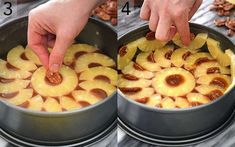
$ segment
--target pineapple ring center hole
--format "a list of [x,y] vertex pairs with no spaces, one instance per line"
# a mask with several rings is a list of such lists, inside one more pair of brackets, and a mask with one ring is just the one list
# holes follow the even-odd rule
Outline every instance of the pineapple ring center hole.
[[181,84],[185,81],[184,77],[182,75],[178,74],[173,74],[168,76],[167,76],[165,80],[167,84],[173,87],[179,86]]

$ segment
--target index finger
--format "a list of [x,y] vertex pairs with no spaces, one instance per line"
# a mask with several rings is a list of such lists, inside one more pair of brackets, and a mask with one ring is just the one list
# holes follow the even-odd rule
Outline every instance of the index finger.
[[49,53],[47,49],[47,37],[45,36],[46,32],[44,31],[39,32],[39,31],[41,28],[36,27],[34,23],[33,25],[32,23],[29,19],[28,32],[28,45],[36,54],[39,58],[41,62],[44,66],[46,68],[48,68],[49,60]]
[[176,19],[174,22],[178,32],[181,38],[182,43],[185,45],[189,45],[190,41],[190,31],[188,19],[188,14],[183,14],[180,19]]

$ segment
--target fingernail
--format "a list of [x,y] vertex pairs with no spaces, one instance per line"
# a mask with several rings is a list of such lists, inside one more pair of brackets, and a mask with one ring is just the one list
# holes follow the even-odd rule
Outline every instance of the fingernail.
[[59,70],[60,65],[58,64],[52,64],[50,67],[50,71],[53,72],[58,72]]

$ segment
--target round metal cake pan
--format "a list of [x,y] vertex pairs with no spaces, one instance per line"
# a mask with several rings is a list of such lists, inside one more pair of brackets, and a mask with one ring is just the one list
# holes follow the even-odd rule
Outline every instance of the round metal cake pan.
[[[40,112],[28,110],[20,107],[14,106],[4,101],[0,100],[0,127],[6,132],[16,137],[16,138],[35,143],[52,144],[77,142],[86,140],[100,133],[112,124],[116,120],[117,114],[117,98],[116,92],[99,103],[80,109],[56,113],[48,112]],[[116,38],[117,36],[114,30],[100,21],[90,18],[84,29],[76,39],[77,42],[85,43],[97,46],[101,50],[116,61],[117,52],[116,47],[117,43]],[[0,58],[5,58],[10,49],[18,45],[27,45],[27,31],[28,17],[23,17],[4,24],[0,26]]]
[[[125,96],[121,91],[118,91],[118,116],[124,123],[145,135],[160,139],[173,140],[184,139],[196,137],[201,136],[208,133],[222,125],[231,115],[233,111],[235,101],[234,97],[235,93],[235,89],[234,87],[225,94],[219,98],[210,103],[203,105],[195,107],[184,109],[174,109],[170,110],[154,108],[149,107],[134,101]],[[190,23],[190,27],[191,31],[196,34],[201,32],[208,33],[208,36],[221,42],[222,49],[226,49],[230,48],[234,51],[234,45],[228,38],[216,31],[210,28],[197,24]],[[118,46],[121,46],[137,39],[146,35],[146,33],[150,31],[147,25],[145,25],[126,33],[118,39]],[[206,51],[207,49],[205,45],[202,49]]]

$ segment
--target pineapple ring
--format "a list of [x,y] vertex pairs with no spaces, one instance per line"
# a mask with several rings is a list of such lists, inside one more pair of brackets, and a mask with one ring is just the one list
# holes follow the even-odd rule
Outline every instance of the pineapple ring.
[[148,88],[142,88],[141,91],[140,91],[133,93],[134,92],[129,93],[125,93],[125,95],[126,95],[130,98],[134,100],[136,100],[140,98],[142,98],[151,97],[154,93],[154,89],[152,88],[146,87]]
[[44,102],[42,97],[39,95],[37,95],[28,100],[29,102],[29,104],[28,109],[31,110],[41,111],[43,107]]
[[[183,69],[181,68],[174,67],[170,68],[167,68],[163,70],[156,74],[155,79],[154,77],[152,85],[157,92],[165,96],[175,97],[182,96],[190,92],[194,89],[195,85],[195,79],[193,75],[190,72]],[[167,78],[173,75],[180,75],[182,78],[181,82],[180,79],[177,84],[178,85],[173,86],[168,84],[171,81],[167,82]],[[173,83],[175,81],[174,79],[172,79]],[[176,80],[177,81],[177,78]]]
[[194,88],[200,93],[204,95],[206,95],[212,91],[218,90],[222,92],[226,91],[225,90],[218,86],[210,85],[201,85]]
[[160,94],[155,94],[151,96],[150,96],[148,101],[147,101],[146,105],[152,107],[158,107],[162,104],[161,103],[162,98]]
[[231,74],[232,84],[229,84],[231,85],[227,88],[226,92],[228,92],[231,88],[232,90],[232,86],[233,88],[235,84],[235,56],[233,52],[229,49],[224,52],[230,57],[230,66]]
[[21,55],[24,54],[24,50],[23,46],[18,46],[14,48],[9,51],[7,55],[7,61],[12,65],[22,70],[31,71],[33,71],[37,69],[37,67],[33,62],[29,60],[25,60],[21,58]]
[[223,79],[226,83],[223,84],[227,85],[224,87],[226,88],[231,84],[231,80],[230,76],[218,74],[212,74],[208,75],[205,75],[198,78],[197,81],[198,84],[203,84],[208,85],[214,80],[212,79],[219,78]]
[[129,87],[127,88],[132,87],[137,87],[135,86],[142,87],[149,87],[151,85],[152,81],[147,79],[143,79],[131,80],[126,79],[121,75],[120,74],[118,81],[118,87]]
[[32,97],[33,93],[33,89],[21,89],[17,95],[11,98],[1,98],[3,99],[10,103],[14,105],[20,105],[24,103],[25,102],[26,102]]
[[62,110],[61,106],[57,100],[55,98],[47,97],[47,98],[44,103],[43,106],[43,108],[42,109],[47,112],[61,112]]
[[172,54],[171,57],[171,61],[174,66],[178,67],[182,67],[186,62],[184,58],[184,55],[188,54],[189,56],[191,53],[191,51],[185,48],[178,48],[180,49],[176,49]]
[[[155,56],[150,56],[154,54],[151,52],[144,52],[139,54],[138,55],[136,59],[136,63],[137,63],[147,70],[152,71],[160,71],[161,69],[160,65],[158,64],[160,63],[156,63],[154,57]],[[149,59],[149,57],[151,58],[153,59]],[[152,60],[154,61],[149,61]]]
[[29,60],[33,62],[37,65],[42,65],[41,61],[40,60],[36,54],[34,53],[32,49],[27,46],[26,45],[25,51],[25,55]]
[[187,46],[183,45],[183,44],[180,38],[180,35],[178,33],[173,37],[172,41],[175,42],[173,43],[180,47],[185,48],[187,48],[191,50],[195,50],[200,48],[206,43],[208,36],[208,34],[206,33],[201,33],[197,34],[195,38],[191,42],[189,45],[190,46]]
[[[108,83],[101,81],[97,80],[93,80],[95,81],[85,81],[80,83],[79,86],[83,89],[91,93],[92,95],[92,90],[95,89],[100,89],[102,90],[107,94],[105,95],[110,96],[112,94],[116,91],[116,87]],[[103,96],[102,98],[104,98]]]
[[113,85],[116,85],[118,78],[117,71],[111,68],[100,66],[98,67],[94,67],[89,69],[82,72],[81,73],[79,77],[79,80],[99,80],[107,82]]
[[161,103],[161,107],[164,109],[172,109],[176,108],[176,107],[175,103],[173,99],[168,97],[166,97],[162,99]]
[[[137,49],[137,45],[135,41],[134,42],[128,43],[126,46],[126,48],[120,48],[118,56],[118,69],[120,70],[124,68],[133,58],[136,53]],[[119,53],[121,53],[123,52],[126,54],[122,55]],[[121,49],[125,49],[126,50],[121,50]]]
[[191,55],[186,59],[186,63],[185,63],[184,67],[189,70],[196,68],[197,64],[196,66],[196,62],[198,62],[198,60],[203,59],[209,60],[207,61],[213,60],[212,56],[208,53],[202,52],[198,52],[200,53],[196,53]]
[[[230,74],[230,69],[226,67],[221,66],[218,62],[212,61],[208,62],[203,63],[196,67],[195,71],[194,72],[195,77],[198,77],[211,74],[214,72],[212,71],[217,72],[218,72],[222,74]],[[212,73],[209,72],[208,74],[208,70],[210,70],[210,68]]]
[[175,100],[175,104],[177,108],[189,108],[190,106],[190,105],[189,101],[185,98],[180,97],[176,97]]
[[70,46],[67,51],[64,58],[64,63],[65,65],[69,65],[73,63],[77,57],[76,57],[77,55],[75,54],[77,54],[81,55],[85,53],[89,53],[97,51],[97,49],[93,46],[85,44],[74,44]]
[[89,92],[88,91],[80,90],[75,90],[77,91],[73,91],[72,94],[74,98],[75,98],[78,103],[81,102],[87,102],[92,105],[93,104],[97,103],[103,99],[98,98]]
[[161,48],[165,46],[167,42],[162,42],[158,40],[154,39],[155,40],[147,40],[146,37],[141,37],[143,38],[140,38],[137,40],[136,41],[138,45],[138,47],[141,51],[146,52],[153,51],[157,49]]
[[17,79],[13,81],[8,83],[1,83],[0,81],[0,93],[13,93],[25,88],[29,85],[30,81],[31,80],[21,80]]
[[45,96],[53,97],[62,96],[68,94],[76,88],[78,81],[78,79],[76,73],[72,69],[67,66],[65,66],[63,65],[60,69],[59,73],[60,73],[63,78],[63,82],[57,85],[51,85],[47,83],[45,79],[46,75],[46,69],[43,67],[38,68],[33,74],[31,80],[32,85],[36,92],[37,91],[40,95]]
[[188,93],[186,97],[187,97],[188,101],[193,105],[194,104],[198,105],[199,103],[199,105],[202,104],[206,104],[210,102],[211,100],[207,97],[199,93]]
[[155,50],[154,55],[154,57],[157,63],[162,67],[170,67],[171,65],[171,60],[166,58],[166,55],[173,52],[174,46],[165,46],[165,47]]
[[222,66],[228,66],[230,64],[230,60],[229,56],[222,51],[220,47],[220,43],[217,41],[211,38],[209,38],[207,39],[207,43],[208,49],[209,51],[212,56],[213,57],[218,60],[218,61],[221,65]]
[[[115,62],[109,57],[105,55],[98,53],[88,53],[90,54],[86,54],[81,56],[76,60],[75,65],[75,70],[78,74],[79,73],[92,67],[103,65],[102,66],[110,67],[114,67],[115,66]],[[91,64],[94,63],[94,66]]]
[[16,70],[18,71],[12,70],[7,68],[7,62],[1,59],[0,60],[0,77],[6,79],[25,79],[31,76],[32,74],[30,72],[22,70]]
[[59,98],[60,104],[63,109],[68,110],[72,110],[76,109],[81,108],[81,105],[78,103],[73,99],[67,96],[63,96]]
[[134,76],[138,78],[152,79],[150,78],[154,77],[154,73],[146,70],[137,70],[134,66],[135,63],[132,61],[122,70],[123,75],[124,74],[129,74]]

